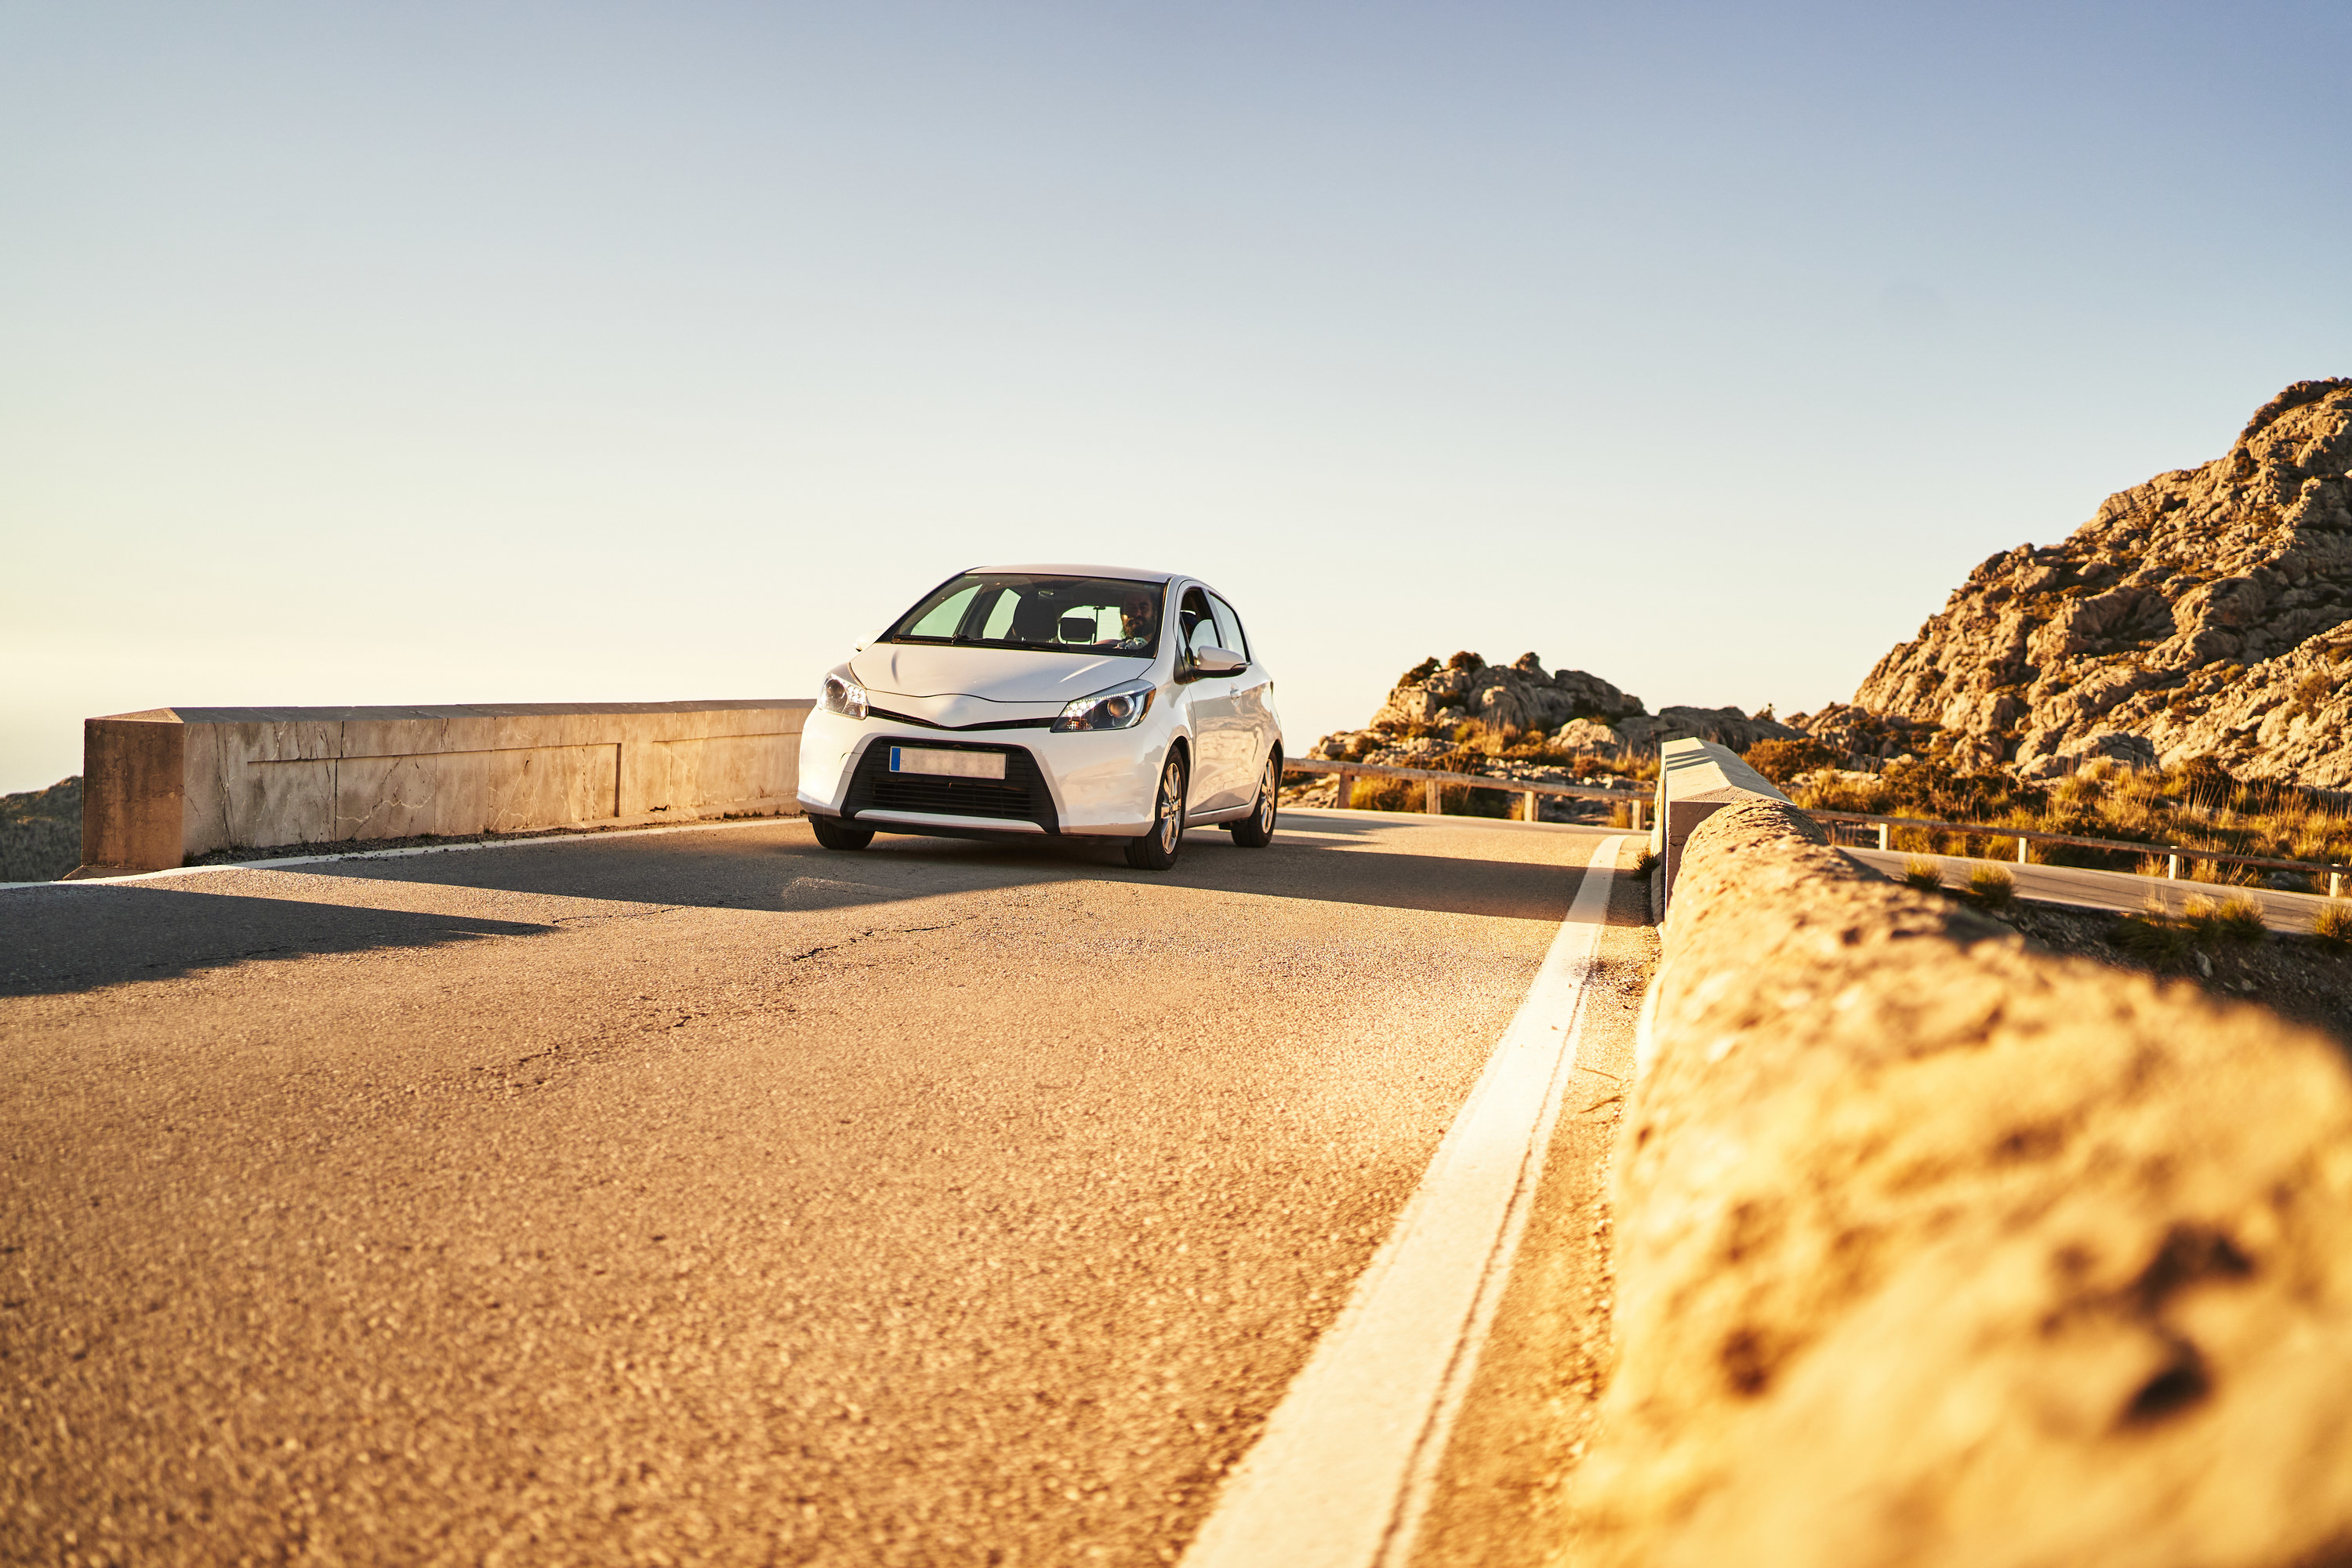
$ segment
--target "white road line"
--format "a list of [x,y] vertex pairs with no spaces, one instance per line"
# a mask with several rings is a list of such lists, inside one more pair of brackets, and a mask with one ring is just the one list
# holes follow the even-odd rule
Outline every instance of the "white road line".
[[1583,997],[1615,879],[1613,865],[1626,835],[1596,845],[1585,878],[1530,989],[1390,1237],[1227,1485],[1183,1560],[1184,1568],[1400,1568],[1409,1556],[1452,1428],[1504,1287],[1537,1185],[1581,1023]]

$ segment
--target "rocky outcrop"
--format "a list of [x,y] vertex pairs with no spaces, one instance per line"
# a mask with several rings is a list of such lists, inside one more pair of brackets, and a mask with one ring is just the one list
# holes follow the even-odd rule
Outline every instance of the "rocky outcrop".
[[1618,1361],[1577,1487],[1576,1562],[1600,1568],[1764,1563],[1797,1568],[1999,1568],[2053,1563],[2168,1568],[2341,1563],[2352,1532],[2352,1096],[2343,1055],[2328,1041],[2254,1008],[2023,947],[2009,928],[1864,871],[1793,807],[1758,801],[1717,811],[1684,844],[1615,1174]]
[[1371,728],[1395,730],[1453,725],[1475,719],[1497,731],[1517,733],[1552,729],[1576,719],[1612,719],[1643,714],[1642,700],[1582,670],[1547,673],[1536,653],[1524,654],[1510,666],[1490,666],[1477,653],[1459,652],[1443,665],[1433,658],[1405,673],[1371,721]]
[[1939,727],[1932,722],[1916,721],[1899,714],[1877,713],[1843,703],[1831,705],[1812,714],[1793,713],[1788,722],[1797,730],[1853,758],[1888,760],[1926,756],[1932,750]]
[[76,774],[45,790],[0,795],[0,881],[53,880],[63,876],[79,863],[81,845],[82,780]]
[[1799,731],[1763,713],[1750,717],[1736,707],[1707,709],[1685,706],[1668,706],[1654,718],[1634,718],[1621,721],[1615,727],[1627,747],[1644,752],[1654,752],[1664,740],[1689,737],[1708,741],[1742,752],[1762,740],[1796,738]]
[[1885,655],[1855,693],[1854,707],[1883,718],[1937,727],[1959,766],[2007,765],[2032,778],[2067,773],[2092,756],[2172,763],[2210,755],[2237,775],[2341,788],[2352,783],[2352,379],[2298,383],[2263,406],[2224,456],[2117,493],[2064,542],[2041,549],[2023,545],[1984,561],[1916,637]]
[[1590,754],[1643,754],[1654,752],[1661,740],[1692,735],[1743,751],[1759,740],[1793,737],[1797,731],[1766,715],[1750,716],[1737,708],[1707,709],[1673,705],[1652,716],[1639,699],[1583,670],[1546,671],[1538,655],[1528,652],[1508,666],[1491,666],[1477,654],[1462,651],[1442,664],[1433,658],[1404,674],[1365,730],[1325,736],[1309,755],[1337,760],[1390,761],[1381,752],[1407,755],[1446,750],[1439,740],[1416,747],[1428,731],[1446,731],[1473,720],[1505,736],[1542,736],[1554,749]]

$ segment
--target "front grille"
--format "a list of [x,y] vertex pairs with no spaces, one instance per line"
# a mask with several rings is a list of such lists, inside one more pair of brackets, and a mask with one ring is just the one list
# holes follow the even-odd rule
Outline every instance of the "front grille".
[[869,717],[920,728],[963,733],[1028,729],[1051,729],[1056,721],[1050,716],[1015,720],[986,721],[963,725],[949,725],[877,707],[869,707]]
[[890,739],[878,738],[868,745],[856,770],[843,807],[845,819],[869,809],[930,813],[1034,823],[1051,832],[1057,831],[1057,820],[1050,795],[1033,756],[1024,748],[925,740],[916,743],[929,749],[1002,753],[1006,758],[1006,777],[1000,781],[892,773],[889,768]]

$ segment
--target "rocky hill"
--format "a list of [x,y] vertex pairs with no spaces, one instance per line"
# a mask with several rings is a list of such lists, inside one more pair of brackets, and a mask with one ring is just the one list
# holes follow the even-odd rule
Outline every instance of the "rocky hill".
[[1412,766],[1418,758],[1450,751],[1459,728],[1475,719],[1491,737],[1543,741],[1549,750],[1596,755],[1633,757],[1654,752],[1661,739],[1692,734],[1744,751],[1759,740],[1794,737],[1800,732],[1764,714],[1751,717],[1736,708],[1714,709],[1670,706],[1651,716],[1639,698],[1580,669],[1547,672],[1537,654],[1527,653],[1508,666],[1491,665],[1476,653],[1459,652],[1443,663],[1433,658],[1403,674],[1366,729],[1326,735],[1308,754],[1314,757]]
[[79,863],[81,840],[81,778],[77,775],[64,780],[46,790],[0,795],[0,881],[51,880],[62,876]]
[[1856,752],[1945,750],[1960,767],[2005,766],[2030,779],[2064,774],[2094,756],[2146,765],[2210,757],[2237,776],[2342,789],[2352,784],[2352,379],[2298,382],[2261,407],[2226,454],[2198,468],[2171,471],[2113,496],[2065,542],[2038,550],[2025,545],[1984,561],[1913,640],[1892,649],[1862,684],[1853,701],[1797,721],[1806,731]]

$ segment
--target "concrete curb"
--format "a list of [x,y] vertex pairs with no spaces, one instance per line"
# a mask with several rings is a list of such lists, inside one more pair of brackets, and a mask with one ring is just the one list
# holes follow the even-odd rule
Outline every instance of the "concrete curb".
[[2193,989],[2030,951],[2007,928],[1858,867],[1792,806],[1752,800],[1722,807],[1689,835],[1638,1047],[1642,1063],[1615,1172],[1620,1359],[1578,1487],[1580,1564],[1947,1565],[2305,1563],[2352,1537],[2352,1075],[2337,1045],[2252,1006],[2218,1004]]

